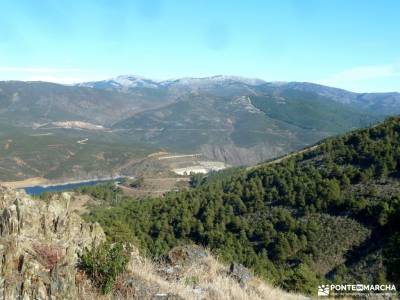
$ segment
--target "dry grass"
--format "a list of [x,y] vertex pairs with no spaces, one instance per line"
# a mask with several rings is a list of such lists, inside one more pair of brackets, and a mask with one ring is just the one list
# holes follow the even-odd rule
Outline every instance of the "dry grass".
[[[157,264],[136,254],[129,264],[126,272],[118,277],[115,285],[115,289],[112,295],[101,295],[98,291],[94,290],[90,283],[83,274],[79,280],[80,299],[91,300],[134,299],[154,299],[156,295],[167,295],[172,299],[179,299],[198,300],[202,299],[213,300],[259,300],[263,299],[280,300],[285,300],[310,299],[303,296],[288,293],[278,288],[273,287],[258,278],[254,277],[243,287],[234,279],[227,274],[227,267],[222,264],[210,255],[185,267],[178,268],[178,276],[171,276],[175,279],[167,278],[162,271],[168,266],[164,263]],[[132,282],[134,284],[126,284]]]
[[254,277],[245,287],[241,287],[239,283],[227,274],[227,267],[223,265],[210,255],[199,261],[180,270],[177,280],[168,280],[159,273],[161,267],[146,259],[139,258],[131,262],[129,268],[130,275],[139,278],[150,286],[158,286],[159,293],[176,295],[186,299],[190,299],[231,300],[231,299],[244,300],[273,299],[273,300],[288,299],[306,299],[303,296],[290,294],[268,285],[259,279]]

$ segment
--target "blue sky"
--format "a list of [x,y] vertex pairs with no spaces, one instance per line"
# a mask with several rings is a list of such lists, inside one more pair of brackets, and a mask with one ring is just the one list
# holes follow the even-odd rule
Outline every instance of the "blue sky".
[[311,81],[356,91],[400,91],[400,1],[330,0],[246,0],[85,0],[0,0],[0,80],[45,80],[59,82],[74,82],[107,78],[123,74],[134,74],[157,79],[165,79],[190,76],[198,77],[221,74],[263,78],[269,81]]

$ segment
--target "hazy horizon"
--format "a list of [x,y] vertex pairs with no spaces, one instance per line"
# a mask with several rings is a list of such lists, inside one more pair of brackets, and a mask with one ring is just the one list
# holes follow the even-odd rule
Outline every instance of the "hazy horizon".
[[300,83],[308,83],[326,86],[327,87],[341,89],[349,92],[360,93],[398,93],[400,92],[395,90],[381,91],[377,92],[371,91],[367,92],[363,91],[356,91],[327,84],[320,83],[316,82],[298,81],[283,81],[273,80],[269,81],[262,78],[250,77],[246,77],[238,75],[228,75],[220,74],[208,76],[200,77],[172,77],[164,79],[146,77],[136,74],[125,74],[112,77],[102,78],[91,80],[68,82],[63,82],[48,80],[33,80],[11,79],[4,79],[0,80],[0,81],[10,81],[33,82],[44,82],[64,85],[69,86],[74,86],[81,83],[85,83],[102,81],[113,80],[119,77],[133,77],[141,79],[151,80],[155,82],[163,82],[184,79],[204,79],[222,76],[223,77],[231,77],[239,79],[248,79],[265,81],[267,83],[272,83],[276,84],[283,83],[291,83],[295,82]]

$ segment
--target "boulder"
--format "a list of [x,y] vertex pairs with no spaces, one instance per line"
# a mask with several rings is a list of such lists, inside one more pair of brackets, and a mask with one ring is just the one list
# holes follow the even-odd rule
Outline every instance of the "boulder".
[[168,254],[168,262],[172,265],[180,265],[191,264],[195,263],[204,258],[208,257],[208,255],[207,251],[203,248],[199,246],[195,245],[186,245],[182,246],[179,246],[172,249]]
[[238,282],[242,287],[246,286],[246,285],[252,278],[253,277],[251,271],[242,265],[241,264],[233,263],[230,266],[228,274]]

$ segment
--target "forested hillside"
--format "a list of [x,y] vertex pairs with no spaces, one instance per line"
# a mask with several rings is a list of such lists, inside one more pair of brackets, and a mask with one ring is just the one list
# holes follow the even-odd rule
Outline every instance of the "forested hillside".
[[[315,293],[317,285],[325,282],[362,283],[368,284],[385,282],[400,283],[400,231],[398,219],[400,215],[400,117],[395,117],[368,129],[358,130],[337,138],[331,138],[324,141],[314,150],[296,155],[277,164],[267,164],[248,171],[239,168],[233,175],[230,171],[224,175],[192,180],[195,188],[186,191],[170,193],[164,197],[143,200],[127,199],[119,203],[96,208],[86,218],[100,222],[111,241],[133,241],[147,254],[158,257],[166,254],[168,250],[177,245],[192,242],[206,246],[226,261],[235,261],[251,268],[265,279],[289,290],[310,294]],[[95,194],[97,187],[83,191],[105,199],[100,193]]]

